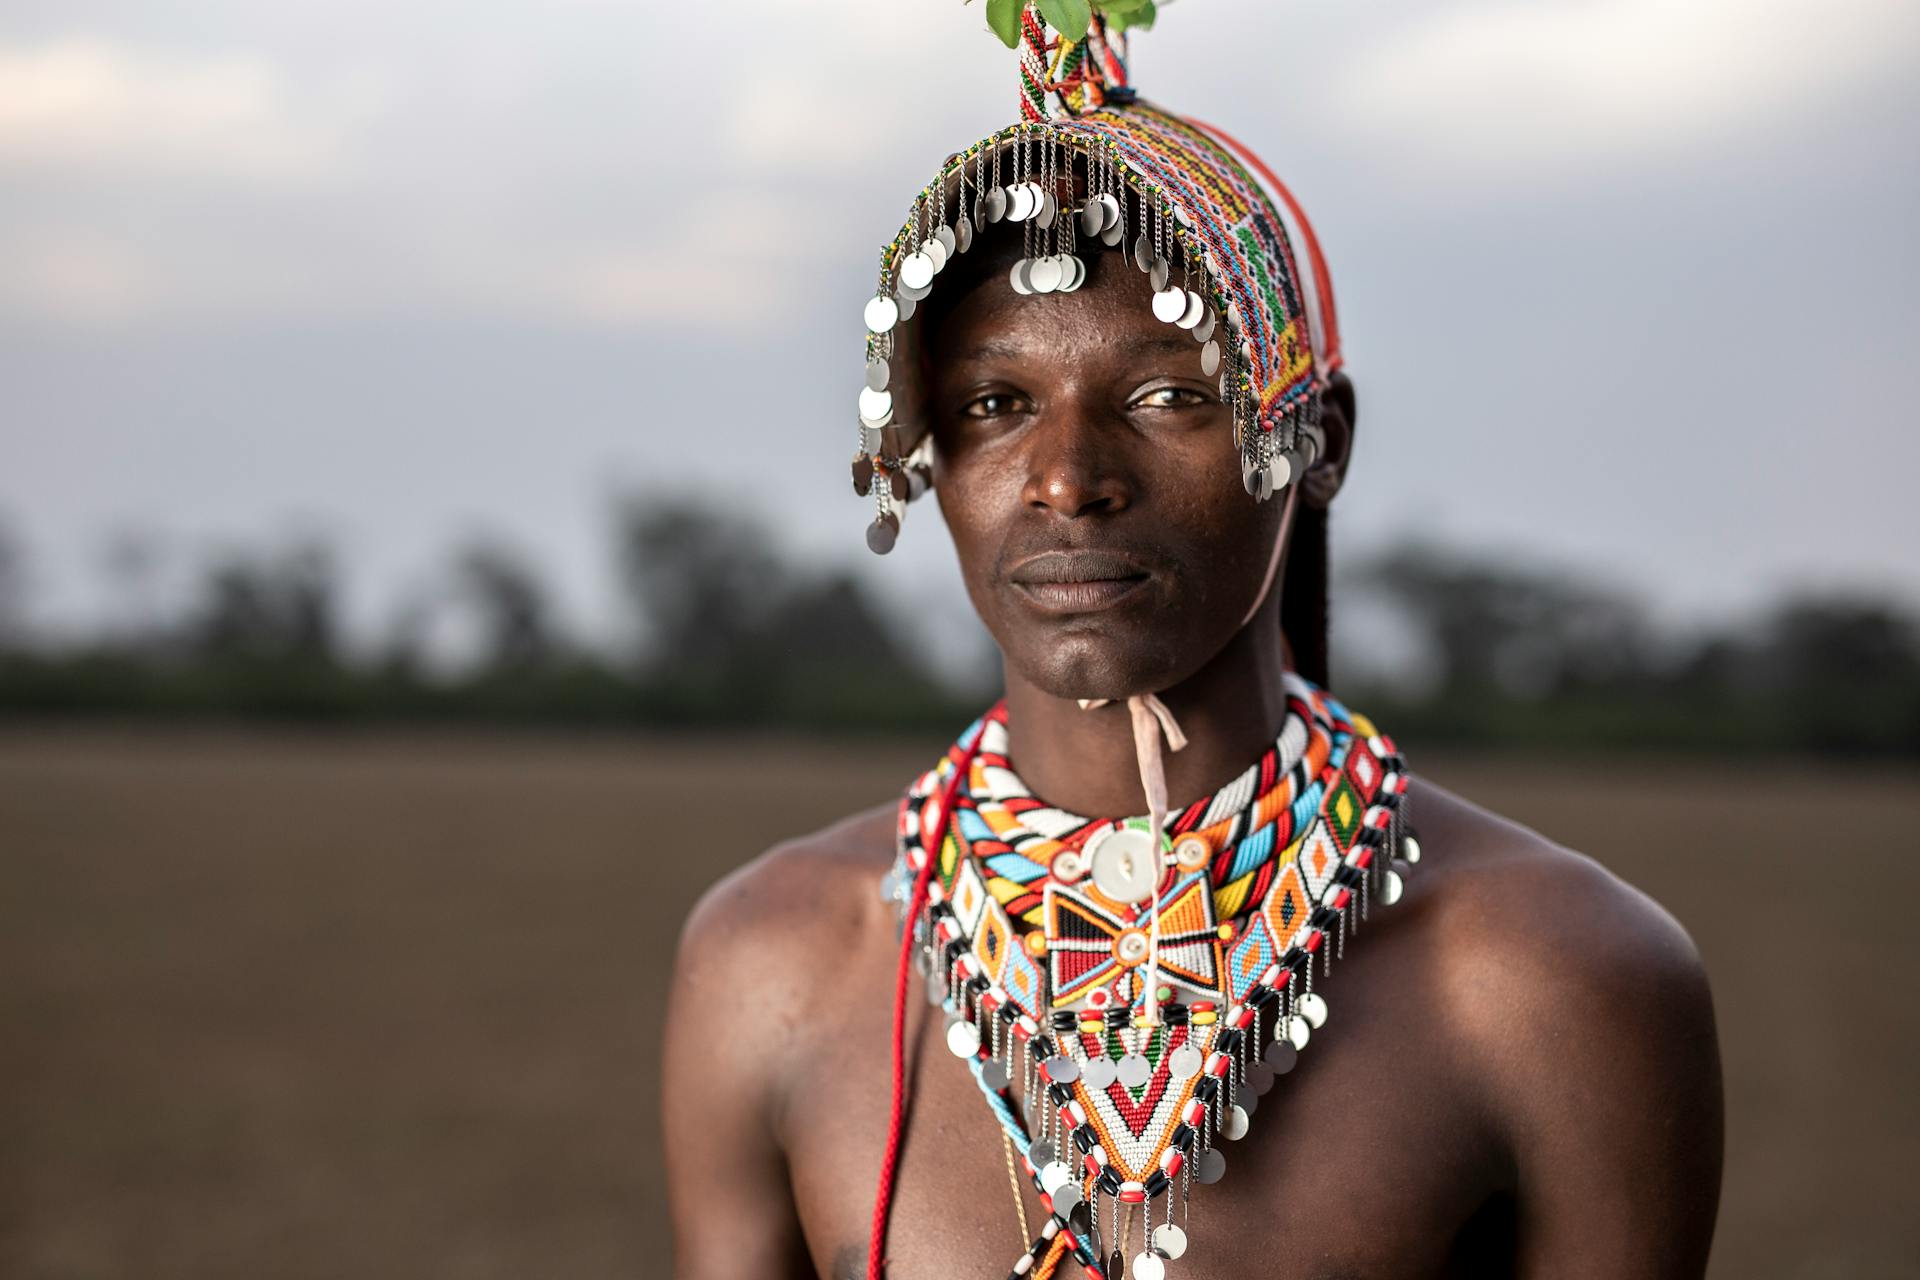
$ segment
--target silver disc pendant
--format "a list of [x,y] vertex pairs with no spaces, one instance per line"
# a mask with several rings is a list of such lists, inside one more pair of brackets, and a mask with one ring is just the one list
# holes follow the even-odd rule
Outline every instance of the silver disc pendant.
[[1209,341],[1203,345],[1201,352],[1201,367],[1205,376],[1211,377],[1218,371],[1221,361],[1221,351],[1217,343]]
[[954,229],[955,247],[958,252],[964,253],[971,247],[974,231],[972,222],[963,215],[957,222]]
[[1197,342],[1205,343],[1211,340],[1215,330],[1217,319],[1213,311],[1209,306],[1192,331]]
[[1010,287],[1018,294],[1022,296],[1029,296],[1033,291],[1026,279],[1026,271],[1030,264],[1030,259],[1021,258],[1013,265],[1009,272],[1009,279]]
[[1117,1066],[1113,1060],[1104,1055],[1088,1059],[1081,1069],[1081,1079],[1090,1090],[1105,1090],[1113,1084],[1117,1077]]
[[1073,292],[1078,290],[1086,280],[1086,268],[1084,262],[1075,254],[1062,255],[1066,274],[1058,292]]
[[1073,1173],[1067,1165],[1056,1160],[1044,1165],[1039,1171],[1039,1181],[1042,1189],[1051,1196],[1063,1186],[1070,1184],[1074,1181]]
[[1168,1258],[1177,1260],[1185,1253],[1187,1246],[1186,1233],[1178,1226],[1170,1222],[1153,1229],[1152,1238],[1153,1247]]
[[1303,1050],[1310,1040],[1311,1027],[1306,1019],[1296,1014],[1288,1019],[1285,1028],[1286,1036],[1296,1050]]
[[954,1056],[963,1059],[970,1059],[975,1056],[980,1047],[980,1035],[976,1026],[971,1022],[957,1021],[949,1025],[946,1037],[949,1050]]
[[1173,322],[1183,329],[1192,330],[1198,323],[1205,309],[1205,304],[1197,292],[1189,290],[1185,292],[1187,303],[1182,315]]
[[858,399],[859,416],[863,422],[875,425],[885,426],[890,422],[892,411],[892,394],[884,390],[877,391],[867,386],[860,391]]
[[1221,1134],[1225,1139],[1237,1141],[1245,1136],[1249,1128],[1249,1119],[1246,1111],[1237,1104],[1229,1108],[1222,1120]]
[[1101,232],[1099,237],[1103,244],[1109,247],[1117,246],[1121,241],[1124,233],[1117,221]]
[[1079,228],[1082,234],[1089,237],[1097,236],[1104,227],[1104,211],[1097,197],[1089,197],[1083,205],[1079,213]]
[[930,239],[922,247],[921,252],[933,263],[935,274],[944,269],[951,255],[951,251],[937,239]]
[[1151,1250],[1144,1250],[1134,1256],[1132,1264],[1132,1275],[1135,1280],[1164,1280],[1165,1274],[1164,1263],[1158,1254]]
[[1042,229],[1050,229],[1058,215],[1058,206],[1056,198],[1050,191],[1042,196],[1034,217],[1035,224]]
[[1268,1046],[1263,1055],[1262,1060],[1266,1067],[1276,1076],[1288,1074],[1298,1062],[1298,1051],[1289,1040],[1277,1039]]
[[1298,1005],[1299,1012],[1315,1030],[1325,1025],[1328,1014],[1328,1008],[1324,999],[1316,993],[1309,992],[1301,996]]
[[1102,210],[1102,221],[1100,229],[1102,234],[1109,230],[1117,230],[1121,219],[1121,210],[1119,202],[1115,196],[1110,193],[1104,193],[1096,198]]
[[922,294],[918,295],[898,295],[895,300],[898,311],[898,319],[903,322],[911,318],[915,311],[918,297],[926,295]]
[[1037,202],[1032,188],[1026,184],[1017,184],[1007,190],[1007,220],[1018,222],[1028,220],[1037,210]]
[[882,295],[870,299],[864,308],[864,319],[867,329],[874,334],[883,334],[890,331],[900,318],[897,305],[892,298]]
[[1209,1148],[1201,1153],[1195,1162],[1195,1177],[1198,1182],[1209,1185],[1219,1182],[1225,1172],[1226,1162],[1223,1154],[1216,1148]]
[[1248,1085],[1256,1096],[1264,1096],[1273,1088],[1276,1078],[1275,1073],[1262,1063],[1254,1063],[1245,1068],[1245,1075]]
[[1178,1082],[1183,1082],[1196,1076],[1204,1065],[1203,1055],[1191,1044],[1182,1044],[1179,1048],[1175,1049],[1169,1057],[1168,1064],[1171,1078]]
[[1151,242],[1143,232],[1136,240],[1133,247],[1133,256],[1136,267],[1143,272],[1149,271],[1156,257]]
[[980,1074],[981,1083],[988,1089],[997,1092],[1004,1091],[1010,1083],[1005,1066],[996,1059],[983,1064]]
[[1386,877],[1382,895],[1383,901],[1388,905],[1393,905],[1399,902],[1404,892],[1404,883],[1397,871],[1389,870]]
[[[1156,256],[1150,265],[1148,273],[1151,286],[1157,293],[1167,289],[1170,281],[1170,266],[1165,259]],[[1181,304],[1184,311],[1185,302],[1183,295]]]
[[1244,1112],[1249,1118],[1258,1110],[1258,1095],[1251,1087],[1243,1085],[1234,1091],[1234,1098],[1236,1109]]
[[866,384],[869,390],[883,391],[887,388],[890,377],[890,366],[887,360],[881,357],[874,357],[868,361],[866,369]]
[[1145,1056],[1137,1054],[1129,1054],[1119,1061],[1117,1069],[1117,1079],[1122,1086],[1130,1090],[1143,1088],[1152,1077],[1152,1066]]
[[947,255],[951,256],[955,249],[957,242],[954,230],[950,227],[944,224],[936,228],[933,234],[934,240],[938,242]]
[[1048,1079],[1051,1083],[1068,1084],[1079,1078],[1080,1072],[1078,1064],[1071,1058],[1060,1054],[1045,1060],[1043,1064]]
[[1154,294],[1152,309],[1156,318],[1166,323],[1176,323],[1185,312],[1187,298],[1185,291],[1175,287],[1164,287]]
[[1076,1208],[1084,1203],[1082,1193],[1077,1183],[1070,1181],[1061,1186],[1051,1194],[1052,1208],[1054,1216],[1065,1222]]
[[1401,858],[1409,864],[1417,864],[1421,857],[1421,849],[1418,839],[1410,835],[1403,838],[1401,845]]
[[1056,1152],[1053,1143],[1045,1139],[1039,1139],[1032,1143],[1028,1150],[1028,1159],[1037,1169],[1043,1168],[1055,1159]]
[[987,223],[996,223],[1002,220],[1006,214],[1008,201],[1005,189],[995,186],[987,192],[981,201],[982,215]]
[[907,255],[900,264],[898,278],[903,287],[916,290],[928,286],[931,282],[936,270],[933,259],[922,250]]
[[1088,852],[1092,878],[1096,887],[1112,901],[1129,904],[1145,900],[1154,893],[1160,878],[1160,860],[1152,837],[1147,831],[1135,828],[1110,828],[1089,842]]
[[1058,258],[1053,256],[1045,256],[1034,260],[1029,273],[1029,281],[1035,293],[1051,293],[1058,290],[1064,279],[1064,270]]

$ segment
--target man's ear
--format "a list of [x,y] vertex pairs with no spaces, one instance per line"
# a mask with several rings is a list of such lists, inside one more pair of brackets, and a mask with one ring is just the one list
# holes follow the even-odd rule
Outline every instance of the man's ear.
[[1302,483],[1302,494],[1310,505],[1323,509],[1329,506],[1343,484],[1351,454],[1357,414],[1354,386],[1345,373],[1336,371],[1329,379],[1323,398],[1320,426],[1325,438],[1324,451],[1309,469]]

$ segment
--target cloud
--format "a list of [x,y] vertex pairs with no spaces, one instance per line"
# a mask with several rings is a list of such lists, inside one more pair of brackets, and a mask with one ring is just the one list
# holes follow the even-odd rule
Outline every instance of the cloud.
[[1497,3],[1453,6],[1403,24],[1353,61],[1335,90],[1333,107],[1342,122],[1423,174],[1467,166],[1508,170],[1525,163],[1531,175],[1602,162],[1664,156],[1769,125],[1880,77],[1908,74],[1920,42],[1920,8],[1901,0],[1580,0],[1548,5],[1535,0],[1501,0]]
[[245,56],[169,56],[91,40],[72,40],[32,47],[0,47],[0,171],[114,168],[119,173],[234,177],[253,181],[307,179],[330,168],[337,155],[338,137],[332,127],[294,118],[284,77],[267,60]]

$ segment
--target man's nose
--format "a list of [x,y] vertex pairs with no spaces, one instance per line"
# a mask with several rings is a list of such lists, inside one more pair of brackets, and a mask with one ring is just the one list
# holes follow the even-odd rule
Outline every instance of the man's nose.
[[1028,474],[1024,496],[1030,505],[1044,507],[1069,518],[1124,509],[1131,502],[1132,489],[1117,433],[1102,422],[1098,407],[1071,401],[1057,405],[1045,413],[1031,434],[1033,444],[1028,456]]

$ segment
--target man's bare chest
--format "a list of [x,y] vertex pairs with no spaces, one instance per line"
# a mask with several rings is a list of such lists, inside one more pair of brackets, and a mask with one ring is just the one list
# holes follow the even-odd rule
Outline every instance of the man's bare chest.
[[[1433,1014],[1393,985],[1393,944],[1369,962],[1350,964],[1327,989],[1336,1014],[1293,1071],[1264,1096],[1245,1139],[1221,1144],[1228,1165],[1224,1179],[1173,1201],[1173,1220],[1186,1231],[1190,1247],[1169,1276],[1254,1276],[1304,1280],[1351,1276],[1415,1277],[1449,1275],[1454,1243],[1463,1225],[1497,1189],[1497,1167],[1469,1082],[1455,1079]],[[917,996],[911,1001],[910,1106],[886,1253],[891,1278],[1005,1275],[1025,1247],[1019,1205],[1029,1238],[1045,1221],[1038,1199],[1009,1170],[1009,1148],[969,1072],[941,1046],[938,1019]],[[871,1000],[850,998],[826,1052],[798,1061],[780,1126],[794,1198],[816,1267],[836,1279],[863,1274],[878,1166],[886,1137],[890,1080],[886,995],[876,987]],[[1137,1253],[1146,1225],[1138,1217],[1101,1223],[1105,1244]],[[1163,1200],[1152,1225],[1166,1220]]]

